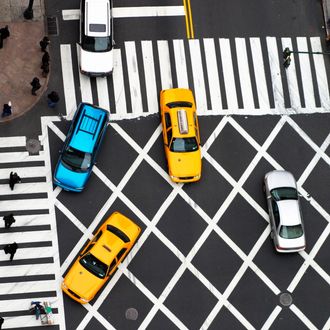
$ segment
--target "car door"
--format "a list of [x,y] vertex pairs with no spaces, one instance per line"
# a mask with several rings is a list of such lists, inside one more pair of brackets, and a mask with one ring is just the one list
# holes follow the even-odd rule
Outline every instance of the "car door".
[[170,114],[168,112],[164,112],[163,123],[163,136],[164,144],[166,155],[167,156],[168,151],[169,147],[172,137],[172,127]]
[[271,237],[273,238],[276,231],[275,221],[274,216],[273,208],[274,206],[274,202],[276,205],[276,203],[270,194],[268,197],[267,195],[267,203],[268,207],[271,230]]
[[195,132],[198,145],[200,145],[200,141],[199,126],[196,112],[194,112],[194,120]]
[[118,263],[118,260],[115,258],[114,258],[111,263],[107,272],[107,277],[109,277],[115,270]]
[[271,199],[272,203],[272,230],[273,234],[274,244],[278,245],[278,240],[280,221],[279,212],[277,203],[273,198]]
[[113,2],[114,1],[110,0],[110,27],[111,29],[110,34],[111,32],[112,46],[116,45],[115,44],[114,35],[114,31],[113,14]]

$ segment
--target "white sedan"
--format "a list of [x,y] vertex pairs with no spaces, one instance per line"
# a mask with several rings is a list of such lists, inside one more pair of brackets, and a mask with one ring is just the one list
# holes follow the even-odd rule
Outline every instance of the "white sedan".
[[271,237],[273,240],[276,251],[281,253],[298,252],[304,250],[306,244],[304,228],[298,195],[296,182],[293,176],[290,172],[281,170],[275,170],[266,174],[264,180],[264,190],[266,195],[271,227]]

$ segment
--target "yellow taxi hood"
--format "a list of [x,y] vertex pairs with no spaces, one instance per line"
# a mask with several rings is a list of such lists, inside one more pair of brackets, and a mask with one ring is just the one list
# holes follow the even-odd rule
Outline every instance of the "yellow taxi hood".
[[68,288],[78,295],[82,298],[89,300],[91,300],[98,291],[103,284],[104,283],[104,279],[99,278],[94,275],[86,269],[80,264],[78,260],[77,260],[68,273],[65,277],[64,281]]
[[170,152],[170,157],[168,157],[169,165],[170,175],[177,177],[191,177],[196,176],[201,174],[201,153],[199,148],[197,151],[189,152],[183,152],[179,153],[177,152]]
[[194,98],[191,90],[182,88],[173,88],[175,89],[170,89],[161,91],[161,98],[165,105],[169,102],[183,101],[186,101],[191,102],[194,106]]
[[135,242],[135,241],[139,235],[141,230],[139,226],[137,225],[131,220],[119,212],[114,212],[108,219],[105,223],[104,226],[105,230],[108,224],[120,229],[121,230],[128,236],[131,242]]

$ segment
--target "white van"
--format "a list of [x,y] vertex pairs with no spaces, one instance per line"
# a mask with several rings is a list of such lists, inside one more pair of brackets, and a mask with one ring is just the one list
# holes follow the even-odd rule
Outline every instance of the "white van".
[[113,67],[113,47],[114,43],[113,34],[112,4],[112,0],[81,0],[80,5],[80,38],[79,47],[80,69],[82,73],[91,76],[105,76],[111,74]]

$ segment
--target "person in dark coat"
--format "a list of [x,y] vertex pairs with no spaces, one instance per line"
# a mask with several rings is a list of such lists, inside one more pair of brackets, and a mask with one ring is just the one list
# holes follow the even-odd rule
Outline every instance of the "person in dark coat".
[[0,29],[0,32],[3,40],[9,37],[10,36],[10,32],[9,31],[8,25],[4,26],[6,27]]
[[39,42],[41,49],[42,52],[45,52],[48,45],[49,45],[50,41],[48,37],[46,36],[44,36],[42,40]]
[[9,101],[8,104],[4,104],[3,108],[2,117],[5,117],[11,115],[12,113],[11,101]]
[[12,212],[11,214],[4,216],[3,219],[5,223],[5,228],[10,228],[10,227],[14,222],[15,224],[16,219],[15,221],[14,217]]
[[6,254],[10,254],[10,261],[12,261],[15,254],[17,250],[18,246],[16,242],[15,242],[11,244],[7,244],[4,248],[5,255]]
[[49,72],[49,62],[46,62],[42,64],[41,68],[43,71],[42,70],[42,75],[43,77],[47,77],[47,76]]
[[1,316],[0,318],[0,329],[1,329],[4,322],[4,320]]
[[36,77],[35,76],[30,84],[32,86],[32,90],[31,91],[32,95],[36,95],[36,91],[40,89],[41,87],[41,85],[39,79]]
[[14,185],[21,182],[21,178],[18,176],[16,172],[15,173],[11,172],[10,175],[9,181],[9,185],[12,191],[14,189]]
[[52,91],[52,92],[48,94],[48,106],[52,108],[54,108],[58,102],[60,98],[59,97],[58,93],[56,91]]
[[42,65],[46,64],[44,63],[49,63],[50,59],[49,53],[46,51],[45,51],[43,56],[42,57]]

